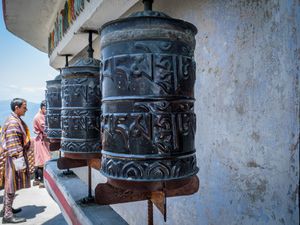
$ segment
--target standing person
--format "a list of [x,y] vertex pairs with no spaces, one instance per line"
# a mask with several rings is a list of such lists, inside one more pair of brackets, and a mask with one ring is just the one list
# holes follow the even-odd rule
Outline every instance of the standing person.
[[3,149],[2,154],[5,158],[4,175],[4,193],[3,216],[2,223],[19,223],[27,221],[25,218],[17,217],[13,214],[20,212],[22,209],[13,209],[12,207],[15,196],[15,192],[20,189],[30,187],[30,176],[28,160],[27,155],[27,151],[30,146],[30,135],[28,127],[25,123],[20,117],[25,115],[27,108],[27,104],[26,100],[20,98],[16,98],[11,101],[11,107],[12,113],[7,119],[2,129],[1,140]]
[[[0,158],[1,156],[2,152],[3,148],[2,150],[1,138],[2,128],[0,124]],[[1,173],[1,169],[0,167],[0,171]],[[1,176],[0,178],[1,180]]]
[[[3,188],[3,182],[4,184],[3,180],[4,176],[3,177],[4,165],[4,159],[2,154],[3,148],[2,150],[1,137],[2,128],[0,124],[0,190],[4,189]],[[1,215],[0,216],[4,213],[2,212],[4,211],[0,212]]]
[[51,157],[49,149],[49,143],[45,141],[46,135],[44,131],[45,127],[46,102],[42,101],[40,105],[40,109],[38,113],[35,116],[33,122],[34,131],[37,136],[36,137],[34,143],[35,168],[35,179],[33,183],[34,186],[39,184],[39,187],[44,187],[43,180],[43,169],[45,162],[49,160]]
[[[3,187],[3,182],[4,184],[3,180],[4,176],[3,177],[4,165],[4,158],[2,154],[3,150],[1,140],[1,138],[2,128],[0,124],[0,189],[4,188]],[[3,212],[0,213],[0,214],[2,213],[3,215]]]

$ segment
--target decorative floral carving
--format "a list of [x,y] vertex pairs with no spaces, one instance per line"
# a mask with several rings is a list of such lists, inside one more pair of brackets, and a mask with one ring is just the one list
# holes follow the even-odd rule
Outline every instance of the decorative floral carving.
[[47,132],[47,137],[49,138],[60,139],[62,135],[61,129],[48,129]]
[[115,158],[112,159],[105,154],[102,154],[101,170],[104,175],[111,178],[120,178],[133,180],[146,181],[154,181],[184,178],[196,174],[198,171],[196,164],[196,159],[195,154],[189,156],[177,158],[167,159],[168,158],[163,159],[147,160],[138,160]]
[[62,139],[61,144],[61,148],[63,152],[82,153],[100,153],[101,151],[101,146],[99,142],[99,141],[90,142],[86,141],[77,142],[73,140],[68,140]]

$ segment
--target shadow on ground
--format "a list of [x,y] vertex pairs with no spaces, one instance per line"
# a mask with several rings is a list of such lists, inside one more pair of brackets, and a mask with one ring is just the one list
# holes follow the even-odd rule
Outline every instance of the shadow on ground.
[[63,214],[60,214],[47,221],[42,224],[43,225],[67,225],[67,224],[63,216],[61,215]]
[[41,213],[45,211],[46,206],[42,206],[28,205],[29,206],[24,206],[23,205],[22,210],[19,214],[18,212],[18,216],[23,217],[27,219],[31,219],[36,217],[36,215]]

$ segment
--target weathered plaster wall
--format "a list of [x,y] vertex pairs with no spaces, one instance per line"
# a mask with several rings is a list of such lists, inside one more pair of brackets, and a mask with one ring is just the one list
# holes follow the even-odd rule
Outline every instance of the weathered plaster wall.
[[197,13],[184,17],[184,12],[177,15],[197,25],[198,29],[196,58],[198,79],[196,86],[196,97],[197,125],[198,129],[196,143],[198,150],[199,176],[202,182],[197,210],[196,224],[283,224],[290,225],[299,223],[299,115],[299,88],[300,42],[300,8],[299,1],[286,0],[252,1],[239,0],[241,1],[196,1],[193,7]]
[[[198,29],[195,59],[197,66],[197,79],[195,89],[196,101],[197,127],[196,142],[199,171],[198,175],[201,182],[199,192],[192,196],[168,199],[168,220],[166,224],[173,225],[250,225],[255,224],[290,225],[299,224],[299,83],[300,51],[300,2],[296,0],[196,0],[156,0],[153,8],[162,11],[173,17],[184,19],[196,25]],[[113,206],[131,225],[147,224],[146,209],[146,202],[123,204]],[[161,215],[155,210],[155,225],[165,224]],[[140,3],[130,10],[132,11],[142,8]]]

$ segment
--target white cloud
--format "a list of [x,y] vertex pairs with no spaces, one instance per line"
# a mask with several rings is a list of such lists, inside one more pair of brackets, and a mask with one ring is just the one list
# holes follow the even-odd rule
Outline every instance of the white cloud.
[[36,102],[38,103],[45,99],[45,87],[37,86],[20,86],[12,84],[10,85],[6,85],[0,84],[0,100],[9,100],[14,98],[19,97],[26,99],[28,101],[32,102]]
[[7,85],[8,88],[11,88],[18,89],[18,86],[16,85],[10,84],[12,85]]
[[28,92],[32,92],[31,93],[44,91],[46,89],[43,87],[29,86],[24,86],[26,87],[22,87],[21,90]]

